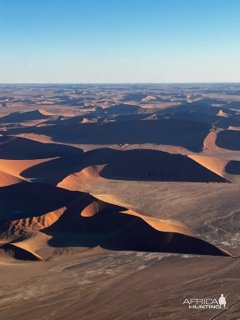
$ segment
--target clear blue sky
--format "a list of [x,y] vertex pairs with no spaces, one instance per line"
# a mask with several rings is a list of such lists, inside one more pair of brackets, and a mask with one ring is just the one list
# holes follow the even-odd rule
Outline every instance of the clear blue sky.
[[240,0],[0,0],[0,83],[17,82],[69,82],[74,83],[103,82],[111,83],[128,82],[240,82]]

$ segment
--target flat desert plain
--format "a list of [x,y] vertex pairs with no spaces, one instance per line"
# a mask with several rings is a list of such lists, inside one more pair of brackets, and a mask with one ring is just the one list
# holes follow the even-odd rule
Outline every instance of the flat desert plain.
[[[240,320],[240,315],[240,132],[240,84],[128,84],[103,85],[93,84],[52,84],[30,85],[0,85],[0,318],[6,320],[174,320]],[[218,302],[222,293],[226,300],[225,307]]]

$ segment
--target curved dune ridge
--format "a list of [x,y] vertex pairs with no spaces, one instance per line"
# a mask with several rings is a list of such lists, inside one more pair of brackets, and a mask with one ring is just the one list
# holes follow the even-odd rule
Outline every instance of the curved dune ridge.
[[32,110],[34,111],[20,112],[15,112],[3,117],[0,117],[0,123],[18,123],[32,121],[45,121],[49,119],[49,117],[41,112],[40,110]]
[[21,180],[21,179],[11,175],[5,172],[1,172],[0,170],[0,187],[4,187],[12,185],[19,183],[20,183],[24,180]]
[[29,249],[22,248],[19,246],[13,243],[7,243],[1,246],[0,247],[0,255],[2,250],[3,251],[8,255],[20,260],[41,261],[42,259],[39,255]]
[[205,138],[203,143],[204,147],[204,149],[214,152],[215,151],[221,150],[220,149],[216,144],[217,137],[217,133],[216,130],[211,130],[213,131],[210,131],[208,135]]
[[64,212],[66,210],[66,206],[47,213],[42,215],[23,218],[22,218],[15,220],[1,220],[0,219],[2,232],[13,234],[14,236],[19,235],[22,233],[30,233],[44,229],[51,226],[51,225],[55,223]]
[[14,176],[20,178],[25,178],[20,173],[32,167],[43,163],[48,162],[55,159],[58,159],[58,157],[55,158],[51,158],[27,160],[10,160],[0,159],[0,167],[2,171],[6,173]]
[[[101,201],[86,193],[78,193],[78,197],[67,206],[42,215],[18,219],[14,221],[1,221],[0,224],[7,234],[10,242],[3,244],[0,248],[18,259],[39,260],[44,258],[38,254],[42,248],[47,246],[54,247],[91,247],[100,246],[104,248],[118,250],[132,250],[141,251],[187,253],[219,255],[229,255],[228,253],[200,239],[194,237],[189,229],[180,223],[167,220],[163,220],[146,217],[131,210]],[[47,238],[37,233],[40,231],[48,236]],[[14,242],[10,240],[12,235]]]
[[[205,164],[199,160],[200,161],[195,161],[194,157],[189,156],[189,157],[177,154],[170,154],[165,152],[145,149],[137,149],[125,151],[122,151],[110,149],[99,149],[85,153],[83,158],[86,165],[93,164],[77,172],[76,172],[68,176],[58,183],[59,187],[65,188],[73,191],[77,191],[81,185],[92,179],[97,179],[101,178],[142,181],[174,181],[197,182],[227,182],[224,178],[214,166],[214,160],[212,160],[212,165],[207,165],[207,161],[208,159],[210,164],[210,159],[206,158]],[[219,159],[219,166],[221,164]]]
[[[116,250],[127,250],[203,254],[220,255],[229,255],[228,253],[198,238],[194,237],[194,233],[186,226],[176,221],[158,219],[146,216],[124,207],[115,205],[98,199],[88,194],[79,192],[80,187],[90,181],[98,182],[105,178],[111,179],[173,181],[204,182],[225,182],[220,170],[221,162],[217,166],[214,159],[192,158],[186,156],[158,151],[143,149],[120,151],[107,148],[95,150],[83,153],[82,150],[64,145],[41,143],[22,138],[4,136],[0,138],[0,166],[2,170],[0,174],[2,185],[0,189],[0,230],[2,238],[5,242],[0,249],[16,259],[37,260],[47,259],[53,252],[48,248],[63,247],[91,247],[100,246],[107,249]],[[57,177],[54,181],[62,178],[57,187],[33,181],[37,178],[51,175],[51,171]],[[11,159],[10,154],[17,150],[16,159]],[[43,157],[50,153],[51,157]],[[35,183],[22,180],[22,178]]]
[[66,245],[66,235],[68,245],[73,246],[80,246],[93,247],[98,245],[104,248],[119,250],[154,251],[165,251],[181,253],[185,252],[200,254],[229,255],[229,254],[206,242],[188,235],[182,231],[185,230],[181,224],[174,223],[157,219],[149,223],[150,219],[143,220],[143,216],[128,210],[128,209],[107,203],[98,205],[91,206],[91,217],[83,217],[81,213],[85,209],[89,210],[89,205],[97,201],[92,196],[85,194],[71,205],[55,224],[43,231],[49,234],[53,237],[49,241],[49,245],[62,247]]
[[194,152],[198,152],[202,150],[203,145],[203,141],[211,128],[209,124],[191,121],[172,119],[160,119],[155,121],[149,120],[140,121],[138,120],[134,120],[124,121],[124,125],[120,120],[119,122],[89,123],[80,123],[75,122],[62,125],[60,121],[54,125],[43,126],[39,127],[15,128],[8,130],[9,134],[15,135],[32,133],[49,136],[55,142],[61,143],[105,145],[120,144],[138,144],[153,143],[158,144],[180,146]]
[[0,136],[0,159],[17,160],[26,160],[47,159],[57,157],[68,154],[69,155],[74,155],[82,153],[82,149],[71,147],[71,146],[53,143],[44,143],[25,138],[12,136]]
[[220,176],[224,177],[225,175],[225,168],[229,161],[227,160],[209,156],[195,155],[189,155],[188,157],[195,161],[204,167],[215,173]]
[[20,183],[3,187],[0,188],[0,220],[5,221],[14,221],[20,219],[29,219],[33,217],[41,216],[61,208],[69,204],[76,198],[77,194],[69,191],[45,184],[35,183],[22,182]]
[[80,186],[84,185],[90,181],[95,180],[97,184],[97,180],[101,179],[100,174],[103,169],[106,165],[99,165],[97,166],[92,166],[85,168],[78,172],[72,174],[68,176],[58,183],[57,186],[71,191],[77,191],[82,188]]
[[[2,146],[0,150],[0,170],[9,174],[28,181],[45,182],[63,187],[72,189],[71,185],[76,178],[80,183],[80,178],[84,181],[91,178],[100,176],[104,178],[115,179],[138,180],[151,181],[151,180],[162,181],[215,182],[222,182],[225,180],[209,167],[205,166],[205,168],[186,156],[178,154],[171,154],[166,152],[147,149],[136,149],[124,151],[116,150],[108,148],[93,150],[85,153],[80,149],[63,145],[36,142],[23,138],[2,137]],[[10,159],[10,155],[15,150],[19,150],[14,159]],[[50,157],[43,157],[50,153]]]

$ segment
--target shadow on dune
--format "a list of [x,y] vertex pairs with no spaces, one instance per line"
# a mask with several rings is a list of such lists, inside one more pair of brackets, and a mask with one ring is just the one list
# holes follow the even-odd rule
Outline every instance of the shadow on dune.
[[[47,243],[52,247],[85,247],[89,248],[99,246],[106,249],[115,250],[147,251],[152,252],[164,252],[228,256],[229,254],[203,240],[187,235],[176,229],[167,233],[166,229],[173,230],[170,221],[163,222],[156,229],[150,225],[140,217],[130,214],[127,209],[122,207],[103,202],[85,193],[78,193],[70,192],[75,197],[69,202],[65,201],[65,209],[57,215],[51,212],[39,220],[29,218],[16,220],[9,224],[10,229],[0,231],[6,234],[16,231],[18,234],[11,234],[11,238],[17,242],[13,243],[9,243],[5,244],[0,247],[0,254],[5,253],[18,259],[27,260],[41,260],[42,258],[30,247],[25,249],[25,247],[21,248],[21,238],[24,239],[25,233],[31,236],[33,231],[47,234],[52,237]],[[1,221],[0,226],[8,225],[7,221]],[[54,221],[47,221],[49,214]],[[38,203],[36,202],[34,207],[38,208]],[[36,225],[36,221],[41,223]],[[162,226],[164,231],[160,231]],[[61,195],[59,196],[63,202]]]
[[21,177],[34,179],[39,182],[44,182],[56,184],[64,178],[69,175],[80,171],[87,167],[101,165],[107,165],[100,171],[100,176],[110,179],[132,180],[139,181],[174,181],[197,182],[226,182],[226,180],[187,157],[182,155],[172,154],[155,150],[139,149],[123,151],[106,148],[101,149],[97,149],[75,156],[64,156],[59,159],[55,159],[29,168],[21,173]]
[[0,136],[0,159],[22,160],[20,159],[28,160],[46,158],[56,157],[68,154],[69,155],[83,154],[83,150],[69,146],[53,143],[43,143],[24,138],[18,137],[4,136]]
[[15,220],[21,218],[36,216],[39,216],[51,211],[58,209],[68,204],[76,198],[76,193],[65,190],[45,184],[35,183],[31,183],[23,182],[20,183],[0,188],[0,220],[4,221]]
[[65,155],[60,158],[51,160],[31,167],[21,172],[21,177],[28,179],[34,179],[34,182],[43,183],[47,183],[53,185],[58,185],[56,184],[67,176],[79,170],[84,167],[83,161],[84,157],[82,153],[79,155]]
[[240,131],[232,130],[226,130],[218,133],[216,141],[216,145],[222,148],[233,150],[237,150],[236,151],[240,150]]
[[41,261],[41,258],[27,250],[16,246],[11,243],[7,243],[1,246],[0,247],[0,257],[2,252],[3,257],[4,256],[9,256],[13,257],[18,260],[37,261]]
[[182,120],[166,119],[159,119],[161,120],[125,121],[123,126],[123,122],[95,123],[76,124],[66,125],[61,125],[61,124],[50,126],[13,129],[9,129],[9,134],[26,133],[33,133],[47,135],[57,142],[87,144],[131,144],[152,143],[170,145],[181,146],[195,152],[201,151],[204,139],[210,130],[211,126],[207,124]]
[[109,179],[136,180],[147,181],[168,181],[201,182],[226,182],[225,179],[202,166],[186,156],[175,154],[171,154],[164,152],[152,150],[141,149],[125,151],[121,151],[104,149],[98,149],[100,150],[95,150],[88,153],[91,158],[100,159],[91,164],[97,165],[101,158],[101,164],[108,164],[100,171],[100,176]]
[[120,212],[126,209],[114,205],[106,204],[101,210],[96,212],[92,217],[82,217],[80,214],[84,207],[90,204],[93,199],[89,196],[85,196],[85,202],[82,198],[69,207],[67,211],[61,216],[57,222],[50,227],[42,231],[53,236],[48,245],[55,247],[77,246],[84,247],[91,247],[100,246],[106,249],[115,250],[130,250],[137,251],[164,252],[183,253],[207,255],[228,255],[218,248],[200,239],[174,232],[161,232],[153,228],[141,218]]
[[226,166],[225,169],[226,173],[236,175],[240,175],[240,161],[235,161],[234,160],[230,161]]
[[15,112],[3,117],[0,117],[0,123],[17,123],[26,121],[37,120],[45,120],[49,119],[49,116],[44,115],[37,110],[33,110],[35,111],[21,112]]

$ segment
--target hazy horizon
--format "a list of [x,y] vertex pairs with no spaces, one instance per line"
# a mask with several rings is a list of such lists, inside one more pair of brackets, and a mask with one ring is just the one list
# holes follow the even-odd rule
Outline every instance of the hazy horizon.
[[154,0],[150,1],[144,0],[103,1],[91,0],[48,1],[34,2],[27,0],[16,0],[8,1],[0,0],[0,9],[2,14],[0,34],[2,43],[0,55],[0,83],[159,83],[240,83],[240,61],[238,55],[240,45],[237,40],[240,29],[240,22],[238,13],[240,8],[240,2],[233,0],[218,0],[195,2],[188,0]]

